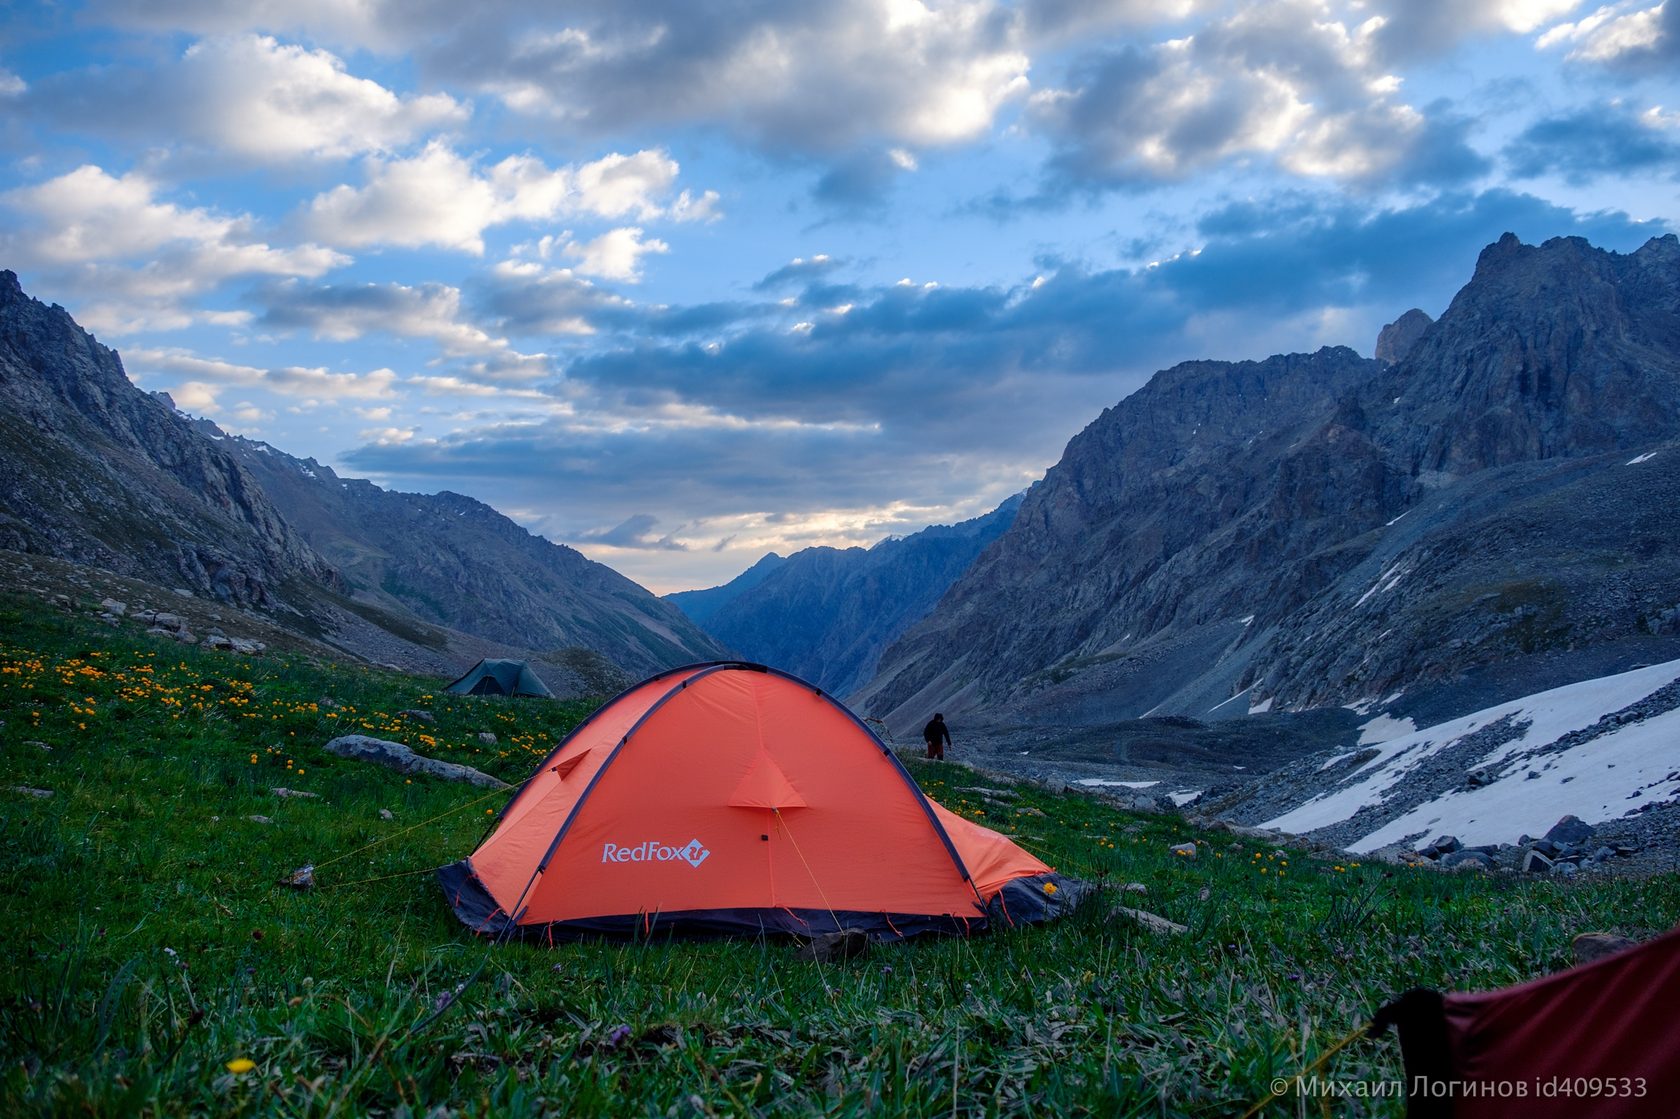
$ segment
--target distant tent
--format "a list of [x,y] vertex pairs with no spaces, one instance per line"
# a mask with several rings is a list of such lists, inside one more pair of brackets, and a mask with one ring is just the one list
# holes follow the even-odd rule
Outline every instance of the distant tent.
[[1674,1026],[1675,1007],[1680,1004],[1680,929],[1649,942],[1528,983],[1489,992],[1441,994],[1430,990],[1413,990],[1378,1012],[1376,1029],[1398,1025],[1404,1057],[1409,1119],[1491,1119],[1519,1115],[1527,1119],[1561,1119],[1589,1115],[1597,1119],[1660,1119],[1680,1113],[1680,1044]]
[[446,693],[465,695],[508,695],[553,698],[552,694],[525,661],[513,660],[482,660],[463,676],[446,687]]
[[990,922],[1033,922],[1060,915],[1083,893],[1083,884],[1065,879],[1002,835],[950,812],[926,797],[894,754],[851,712],[823,691],[795,677],[760,665],[726,662],[688,666],[655,676],[605,704],[560,744],[510,800],[493,831],[470,857],[438,872],[459,919],[479,933],[556,940],[591,934],[817,934],[855,928],[884,941],[930,932],[966,933],[984,930]]

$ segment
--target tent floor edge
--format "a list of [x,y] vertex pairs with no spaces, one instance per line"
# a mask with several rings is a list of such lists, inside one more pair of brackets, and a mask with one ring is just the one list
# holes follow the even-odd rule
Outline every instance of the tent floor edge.
[[890,942],[926,935],[971,935],[988,930],[988,917],[978,912],[972,915],[918,914],[755,907],[609,915],[510,927],[508,917],[473,872],[468,859],[438,869],[435,875],[461,924],[481,935],[547,944],[594,939],[635,940],[662,939],[700,940],[727,937],[759,936],[808,938],[851,929],[861,930],[875,942]]

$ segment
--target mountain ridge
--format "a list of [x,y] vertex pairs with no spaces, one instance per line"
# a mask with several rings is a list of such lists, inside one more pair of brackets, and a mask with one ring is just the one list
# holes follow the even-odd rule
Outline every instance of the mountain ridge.
[[[884,654],[877,675],[856,697],[868,712],[905,728],[934,708],[1077,724],[1152,713],[1204,716],[1366,701],[1416,684],[1439,685],[1490,661],[1636,636],[1680,601],[1680,563],[1657,540],[1621,463],[1680,437],[1680,244],[1671,234],[1623,256],[1568,238],[1528,247],[1509,235],[1482,252],[1474,277],[1392,363],[1329,350],[1244,363],[1185,363],[1164,371],[1076,435],[1010,529],[952,588],[940,607]],[[1642,476],[1652,509],[1675,508],[1662,463]],[[1536,512],[1520,525],[1501,513],[1507,503]],[[1438,568],[1452,578],[1406,579]],[[1631,543],[1640,562],[1631,566],[1620,553]]]

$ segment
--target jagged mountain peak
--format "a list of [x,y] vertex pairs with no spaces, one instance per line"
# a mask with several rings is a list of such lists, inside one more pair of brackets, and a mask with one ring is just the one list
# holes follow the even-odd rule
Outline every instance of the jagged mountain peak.
[[1222,714],[1368,699],[1510,657],[1537,656],[1655,631],[1680,610],[1680,556],[1656,542],[1675,501],[1667,458],[1680,435],[1680,242],[1665,236],[1625,256],[1567,237],[1529,247],[1510,234],[1483,251],[1475,273],[1436,323],[1421,326],[1406,352],[1388,364],[1329,349],[1245,363],[1188,362],[1163,371],[1080,432],[1023,507],[1013,527],[955,584],[937,610],[883,655],[877,676],[856,697],[869,712],[910,727],[932,709],[1081,723],[1158,713]]

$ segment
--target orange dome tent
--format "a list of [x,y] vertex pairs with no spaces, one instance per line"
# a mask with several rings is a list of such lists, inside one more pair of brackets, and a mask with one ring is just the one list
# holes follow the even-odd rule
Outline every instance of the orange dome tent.
[[858,927],[883,940],[930,932],[979,932],[989,920],[1036,921],[1063,913],[1082,890],[998,833],[952,814],[922,793],[900,762],[854,714],[815,686],[762,665],[726,662],[683,667],[655,676],[608,702],[568,736],[513,796],[492,832],[469,858],[437,872],[460,920],[480,933],[565,938],[591,934],[814,934]]

